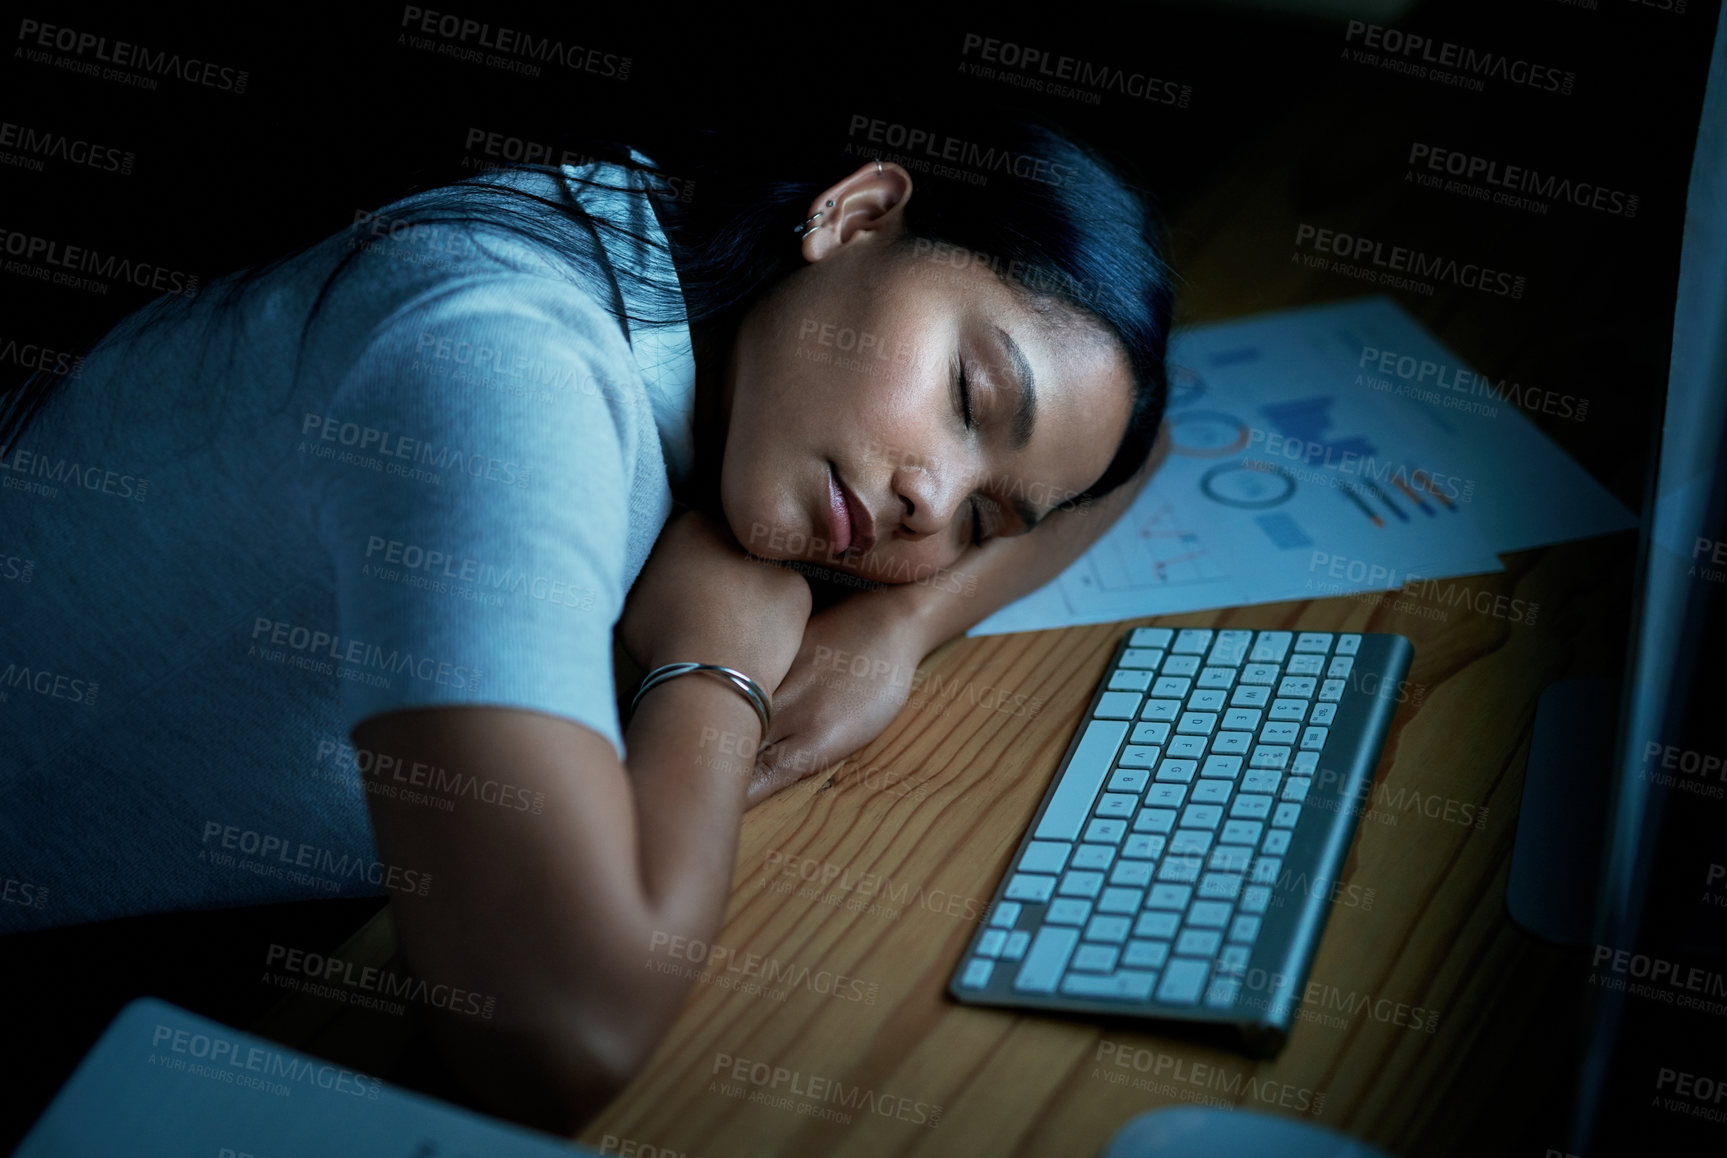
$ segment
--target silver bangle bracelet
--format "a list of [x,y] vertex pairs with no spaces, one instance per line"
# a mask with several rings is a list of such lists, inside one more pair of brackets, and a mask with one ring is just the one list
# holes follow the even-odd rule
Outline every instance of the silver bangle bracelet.
[[691,662],[664,665],[651,671],[643,680],[631,703],[632,716],[643,695],[660,684],[676,677],[697,672],[710,672],[727,681],[745,697],[757,714],[762,726],[762,739],[766,740],[771,719],[771,704],[767,695],[756,682],[743,672],[725,666]]

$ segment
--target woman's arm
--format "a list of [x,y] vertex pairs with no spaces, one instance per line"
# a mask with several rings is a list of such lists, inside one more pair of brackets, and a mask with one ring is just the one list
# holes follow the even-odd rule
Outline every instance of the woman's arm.
[[1130,506],[1169,453],[1169,431],[1165,424],[1144,466],[1124,484],[1087,508],[1051,514],[1030,534],[996,540],[963,554],[953,571],[964,582],[940,585],[912,583],[850,595],[811,617],[799,654],[775,698],[775,722],[750,784],[750,805],[862,748],[890,724],[907,700],[916,668],[929,653],[998,610],[1052,580],[1085,552]]
[[[407,959],[427,982],[496,1001],[490,1019],[465,1012],[440,1012],[435,1028],[451,1066],[496,1113],[556,1132],[572,1133],[635,1074],[679,1009],[702,956],[683,947],[713,939],[729,891],[744,793],[761,724],[746,699],[717,679],[694,674],[668,681],[645,695],[626,732],[627,760],[621,763],[604,736],[564,718],[507,708],[457,707],[392,712],[364,721],[353,730],[358,747],[453,777],[503,782],[545,799],[540,814],[457,796],[451,812],[373,793],[369,799],[378,852],[384,863],[431,877],[425,893],[392,892],[391,908]],[[684,518],[669,524],[634,589],[620,630],[649,667],[687,658],[739,667],[771,691],[789,665],[809,611],[809,587],[796,572],[751,561],[706,526]]]

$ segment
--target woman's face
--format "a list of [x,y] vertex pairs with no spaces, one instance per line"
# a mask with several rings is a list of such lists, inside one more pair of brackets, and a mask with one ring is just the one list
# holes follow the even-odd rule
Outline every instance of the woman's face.
[[720,493],[729,524],[746,550],[765,558],[806,560],[886,583],[924,580],[976,543],[1027,533],[1043,517],[1090,486],[1106,470],[1126,429],[1133,392],[1125,352],[1095,321],[1048,299],[1031,300],[1005,283],[983,262],[923,243],[897,244],[912,183],[905,169],[871,163],[818,197],[808,211],[824,210],[815,230],[800,240],[807,263],[754,307],[740,325],[725,385],[729,408]]

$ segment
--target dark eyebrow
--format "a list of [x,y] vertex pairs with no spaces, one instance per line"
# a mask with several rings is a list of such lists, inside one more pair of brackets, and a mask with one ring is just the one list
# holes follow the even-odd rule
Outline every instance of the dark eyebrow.
[[1018,403],[1012,422],[1012,444],[1015,449],[1023,449],[1028,443],[1034,429],[1037,397],[1034,372],[1020,348],[1008,332],[997,325],[996,329],[1013,372],[1013,385],[1018,396]]

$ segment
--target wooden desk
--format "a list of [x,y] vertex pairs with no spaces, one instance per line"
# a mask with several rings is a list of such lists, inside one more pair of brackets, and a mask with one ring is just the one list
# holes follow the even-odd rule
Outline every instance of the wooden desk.
[[[762,981],[773,959],[782,993],[755,994],[701,982],[644,1073],[580,1138],[595,1147],[623,1138],[693,1156],[1095,1154],[1122,1123],[1145,1109],[1207,1098],[1311,1118],[1403,1154],[1455,1154],[1504,1134],[1496,1118],[1564,1077],[1558,1067],[1540,1067],[1563,993],[1582,980],[1573,956],[1545,948],[1510,925],[1502,903],[1536,698],[1550,680],[1607,669],[1612,577],[1627,564],[1623,539],[1599,539],[1510,557],[1505,574],[1458,581],[1464,588],[1540,604],[1533,624],[1386,594],[1132,621],[1164,625],[1400,632],[1415,642],[1410,701],[1399,708],[1311,975],[1309,1012],[1278,1059],[1259,1062],[1182,1037],[953,1004],[943,994],[953,968],[1043,793],[1124,624],[954,641],[929,659],[924,671],[941,679],[944,710],[907,708],[886,733],[832,775],[803,782],[747,814],[728,914],[716,941],[734,960],[710,976]],[[254,1029],[388,1075],[402,1040],[401,1021],[295,996]],[[801,1101],[852,1117],[849,1124],[746,1099],[760,1087],[730,1079],[733,1058],[793,1071],[801,1090],[836,1082],[853,1109],[806,1096]],[[382,964],[395,950],[385,913],[340,954]],[[787,869],[835,878],[814,896],[773,891]],[[1036,716],[991,710],[988,687],[1042,699]],[[853,1086],[908,1118],[939,1116],[932,1126],[870,1112]]]

